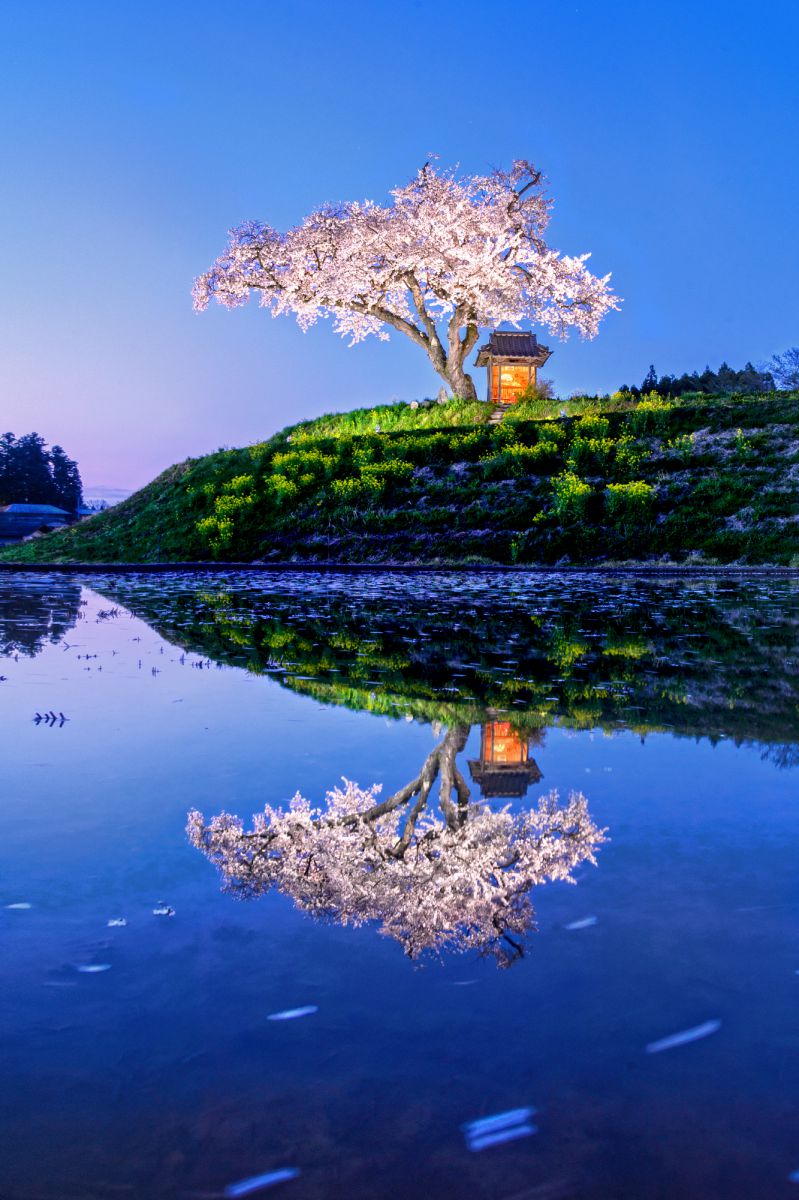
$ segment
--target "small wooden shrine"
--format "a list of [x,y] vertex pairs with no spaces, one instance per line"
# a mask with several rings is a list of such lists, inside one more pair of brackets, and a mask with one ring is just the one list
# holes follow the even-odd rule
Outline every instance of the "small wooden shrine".
[[523,797],[530,786],[542,780],[542,772],[530,754],[531,742],[536,739],[528,734],[518,732],[507,721],[494,721],[482,725],[481,732],[480,760],[469,760],[469,768],[472,778],[479,785],[482,797]]
[[538,343],[536,336],[531,333],[493,331],[489,337],[489,341],[479,348],[475,363],[479,367],[485,366],[488,370],[488,401],[500,405],[508,405],[516,402],[521,394],[531,387],[536,387],[538,367],[543,366],[552,354],[549,348]]

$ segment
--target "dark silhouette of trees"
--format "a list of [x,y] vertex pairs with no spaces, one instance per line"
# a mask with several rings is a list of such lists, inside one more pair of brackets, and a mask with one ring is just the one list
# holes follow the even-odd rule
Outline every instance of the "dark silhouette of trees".
[[658,379],[654,364],[651,364],[648,372],[641,385],[640,391],[647,392],[657,389]]
[[61,446],[53,445],[50,454],[52,481],[56,493],[60,498],[60,506],[71,512],[75,512],[82,503],[82,483],[77,463],[69,458]]
[[17,479],[24,494],[17,498],[19,502],[50,504],[54,503],[54,490],[49,458],[44,439],[34,432],[18,439],[11,451],[12,458],[15,462]]
[[0,660],[18,655],[34,658],[48,645],[56,645],[78,621],[80,612],[81,589],[78,585],[62,580],[55,582],[44,579],[28,582],[23,588],[11,586],[0,588]]
[[0,436],[0,505],[16,503],[51,504],[74,514],[82,502],[82,483],[77,463],[68,457],[62,447],[55,445],[48,451],[45,440],[35,432],[17,438],[9,432]]
[[[655,392],[661,396],[678,396],[691,392],[700,392],[709,394],[752,393],[762,393],[775,390],[775,374],[769,369],[758,369],[749,361],[739,370],[735,370],[724,361],[715,372],[707,365],[703,372],[685,373],[679,376],[668,374],[659,378],[652,364],[639,387],[623,385],[620,391],[637,395]],[[797,376],[799,376],[799,351],[797,353]]]

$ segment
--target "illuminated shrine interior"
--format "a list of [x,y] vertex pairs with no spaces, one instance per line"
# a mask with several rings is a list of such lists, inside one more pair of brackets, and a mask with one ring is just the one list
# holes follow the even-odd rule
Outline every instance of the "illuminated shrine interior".
[[501,364],[494,363],[491,368],[492,380],[492,400],[504,404],[515,403],[523,392],[529,387],[536,385],[536,367],[526,363],[505,363]]
[[483,724],[481,728],[480,760],[469,760],[469,768],[473,779],[480,787],[482,798],[524,796],[531,785],[540,781],[544,777],[537,763],[530,753],[531,744],[541,745],[543,741],[543,731],[521,733],[506,721],[494,721]]

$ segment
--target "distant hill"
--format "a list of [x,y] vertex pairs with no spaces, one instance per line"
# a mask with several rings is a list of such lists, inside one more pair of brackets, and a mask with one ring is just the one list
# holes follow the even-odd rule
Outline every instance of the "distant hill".
[[132,494],[132,489],[119,488],[105,485],[85,485],[84,490],[84,502],[86,506],[98,509],[113,506]]
[[656,560],[799,565],[799,392],[773,392],[750,395],[688,395],[673,401],[653,395],[522,402],[494,426],[488,404],[456,401],[419,407],[401,404],[330,416],[292,426],[257,446],[223,451],[176,465],[127,499],[75,527],[2,552],[0,561],[30,562],[299,561],[497,563],[593,563]]

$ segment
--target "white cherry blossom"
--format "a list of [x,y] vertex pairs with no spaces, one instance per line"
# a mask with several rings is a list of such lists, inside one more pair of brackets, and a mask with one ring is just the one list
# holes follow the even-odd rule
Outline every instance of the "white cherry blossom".
[[[535,924],[530,889],[551,880],[568,880],[577,864],[594,860],[594,851],[606,838],[590,818],[584,795],[574,792],[563,806],[554,792],[540,799],[535,808],[515,813],[508,804],[497,811],[484,804],[469,803],[469,791],[455,759],[466,740],[469,729],[454,727],[431,752],[416,779],[385,801],[378,801],[379,786],[364,789],[348,780],[328,793],[324,807],[314,807],[298,793],[286,809],[266,805],[247,830],[239,817],[223,813],[207,821],[197,810],[189,813],[188,839],[220,869],[225,889],[246,898],[278,889],[309,914],[353,926],[375,921],[382,933],[397,940],[412,959],[428,952],[475,950],[494,955],[501,966],[508,965],[523,954],[523,938]],[[438,809],[429,807],[430,792],[437,777],[441,780]]]
[[305,331],[321,317],[332,319],[335,330],[355,344],[372,335],[386,341],[392,328],[406,334],[427,353],[436,371],[455,394],[473,399],[477,392],[464,364],[483,327],[535,323],[561,338],[571,329],[593,338],[605,313],[620,306],[606,276],[596,277],[586,269],[588,254],[562,255],[543,240],[551,209],[540,171],[521,159],[508,171],[496,170],[491,175],[458,177],[453,169],[441,171],[428,162],[410,183],[391,192],[392,203],[383,206],[367,201],[322,206],[285,234],[259,222],[248,222],[231,231],[227,249],[194,284],[194,308],[204,310],[212,298],[230,309],[244,304],[254,291],[273,316],[292,314]]

